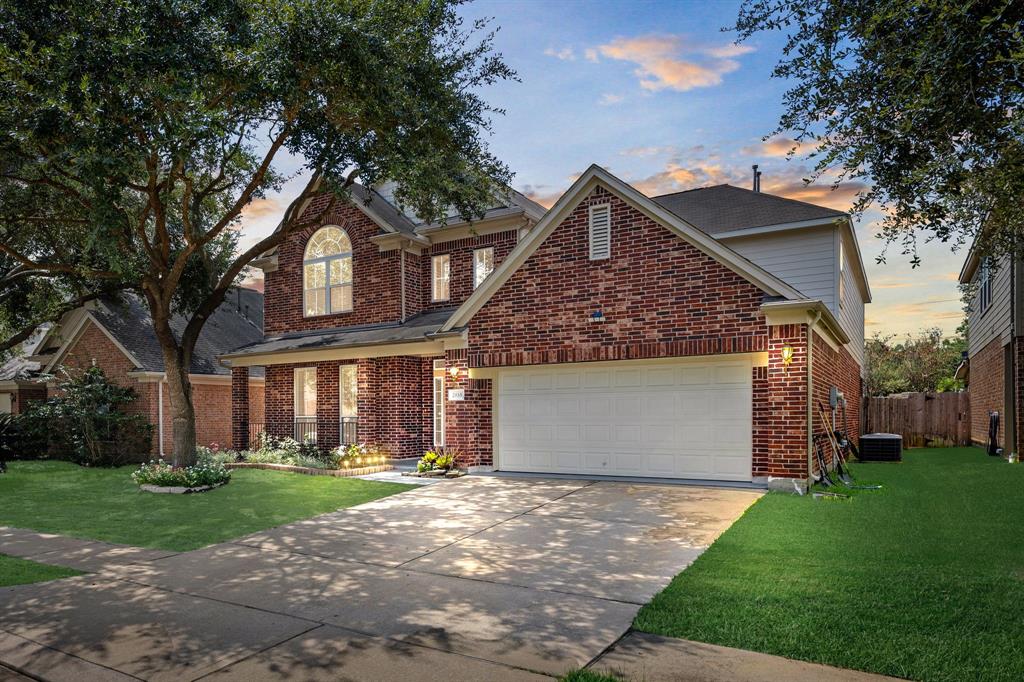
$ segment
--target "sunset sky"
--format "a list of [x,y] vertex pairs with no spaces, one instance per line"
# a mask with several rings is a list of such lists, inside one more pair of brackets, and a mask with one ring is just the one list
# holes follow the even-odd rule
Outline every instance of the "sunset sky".
[[[515,172],[514,187],[549,206],[587,166],[596,162],[650,195],[722,183],[750,187],[752,163],[761,164],[762,190],[847,211],[858,187],[846,184],[833,193],[827,184],[803,186],[810,165],[800,157],[785,159],[790,144],[784,136],[762,143],[778,121],[785,83],[769,77],[783,46],[782,35],[765,35],[737,47],[732,33],[720,30],[734,22],[739,2],[571,2],[480,1],[466,8],[467,17],[490,16],[500,28],[496,44],[523,82],[498,84],[484,94],[507,113],[495,120],[492,148]],[[878,332],[902,335],[935,326],[950,334],[964,316],[955,280],[965,254],[940,243],[919,245],[923,266],[913,270],[898,244],[889,248],[886,265],[875,263],[885,244],[874,237],[875,212],[856,225],[875,301],[866,310],[867,335]],[[256,203],[245,213],[243,242],[250,242],[272,230],[285,206],[298,190],[296,179],[277,196]]]

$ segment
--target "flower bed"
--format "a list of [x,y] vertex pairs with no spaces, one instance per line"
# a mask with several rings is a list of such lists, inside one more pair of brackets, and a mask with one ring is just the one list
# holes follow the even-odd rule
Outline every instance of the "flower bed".
[[265,469],[298,473],[310,475],[321,475],[339,477],[349,477],[365,475],[387,471],[395,469],[392,465],[384,463],[367,466],[351,467],[339,469],[335,468],[309,467],[268,462],[251,462],[246,461],[228,463],[223,466],[229,469],[244,468]]
[[208,491],[225,484],[230,481],[231,473],[223,464],[217,462],[203,461],[191,467],[176,467],[161,460],[141,465],[139,469],[132,474],[132,479],[144,490],[148,492],[171,493],[181,494]]

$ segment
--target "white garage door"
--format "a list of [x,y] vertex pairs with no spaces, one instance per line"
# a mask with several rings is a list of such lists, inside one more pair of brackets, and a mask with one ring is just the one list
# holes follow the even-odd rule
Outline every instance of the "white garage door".
[[497,414],[498,468],[507,471],[538,472],[749,481],[751,477],[752,406],[751,363],[747,358],[642,363],[630,361],[596,364],[589,363],[502,370],[498,377]]

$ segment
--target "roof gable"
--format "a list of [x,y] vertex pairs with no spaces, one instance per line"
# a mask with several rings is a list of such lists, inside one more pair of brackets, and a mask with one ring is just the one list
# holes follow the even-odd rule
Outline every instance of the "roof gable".
[[806,299],[803,294],[702,231],[691,225],[599,166],[591,165],[562,196],[528,235],[522,240],[505,260],[459,308],[440,331],[449,331],[466,325],[472,317],[537,249],[544,241],[594,188],[602,186],[656,222],[667,228],[702,252],[738,274],[771,295],[793,300]]

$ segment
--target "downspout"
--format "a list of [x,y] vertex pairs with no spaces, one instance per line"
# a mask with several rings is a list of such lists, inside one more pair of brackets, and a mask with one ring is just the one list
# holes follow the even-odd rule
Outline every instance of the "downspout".
[[159,440],[158,450],[160,458],[162,459],[164,455],[164,435],[163,412],[163,402],[162,387],[164,379],[162,377],[158,382],[158,442]]
[[816,310],[812,320],[808,325],[807,352],[807,443],[808,475],[808,488],[813,480],[813,461],[814,457],[813,442],[813,418],[814,414],[813,405],[813,338],[814,330],[822,316],[821,310]]

